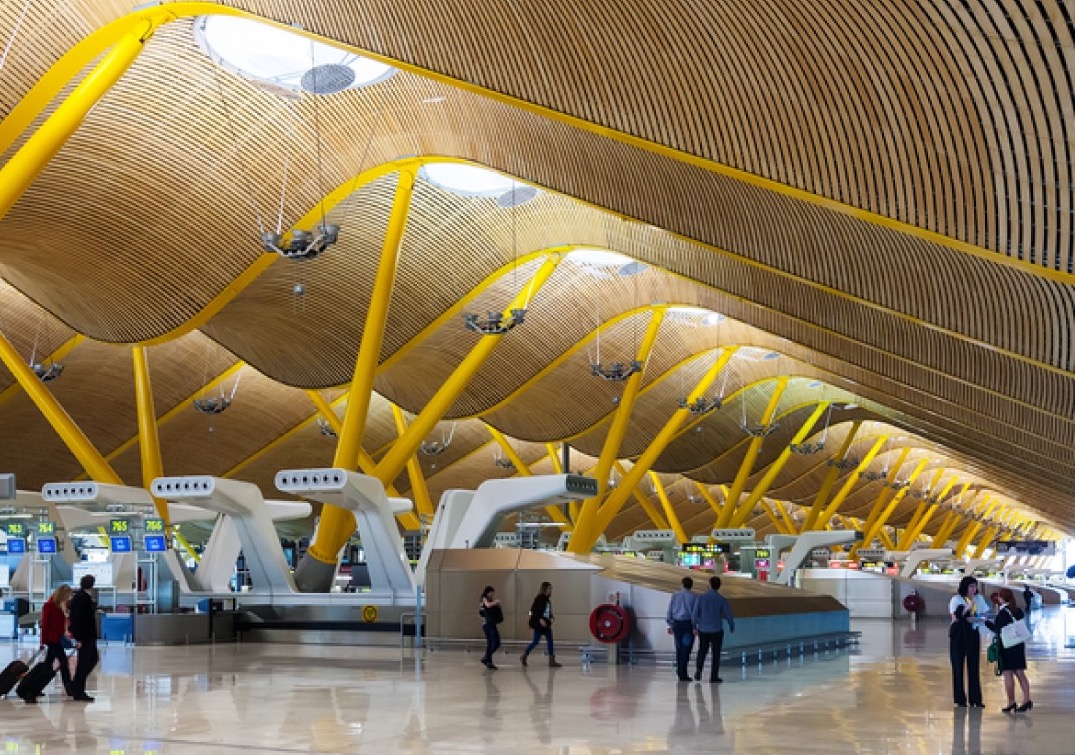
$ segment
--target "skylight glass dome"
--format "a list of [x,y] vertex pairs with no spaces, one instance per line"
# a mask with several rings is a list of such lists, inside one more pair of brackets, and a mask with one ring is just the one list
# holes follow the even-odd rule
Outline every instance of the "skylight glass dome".
[[459,195],[468,196],[499,197],[521,185],[510,177],[495,171],[474,165],[450,162],[428,163],[421,168],[420,175],[423,179],[445,190]]
[[245,78],[278,86],[289,90],[325,94],[372,85],[386,79],[397,70],[393,67],[305,37],[299,34],[245,18],[217,15],[197,17],[194,26],[194,36],[201,49],[221,66]]

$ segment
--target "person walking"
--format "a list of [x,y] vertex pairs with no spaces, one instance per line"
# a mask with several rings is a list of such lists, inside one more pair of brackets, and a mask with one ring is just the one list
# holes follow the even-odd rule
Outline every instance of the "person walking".
[[526,668],[529,654],[539,643],[542,637],[546,638],[550,667],[557,668],[563,666],[556,661],[554,647],[552,628],[554,617],[551,600],[552,584],[546,581],[541,583],[539,591],[533,602],[530,610],[529,625],[533,632],[533,639],[524,651],[520,658],[522,665]]
[[67,632],[68,618],[68,607],[73,591],[69,585],[61,584],[52,594],[42,608],[40,626],[41,644],[47,651],[44,663],[50,667],[55,661],[59,661],[59,670],[65,694],[72,695],[72,679],[68,661],[63,645],[63,639]]
[[[982,623],[977,600],[979,585],[974,576],[965,576],[960,581],[957,593],[951,600],[949,606],[951,621],[949,629],[950,648],[950,661],[952,669],[954,703],[956,707],[983,707],[979,672],[980,664],[980,635],[977,626]],[[965,675],[968,688],[963,687]]]
[[481,663],[491,670],[497,670],[497,666],[493,662],[493,654],[502,646],[498,626],[504,619],[501,603],[495,596],[495,589],[491,586],[487,586],[481,595],[479,612],[483,619],[482,628],[486,638],[486,648],[485,653],[481,659]]
[[[1004,647],[1001,642],[999,660],[1008,705],[1001,710],[1006,713],[1027,712],[1033,708],[1030,692],[1030,685],[1025,673],[1027,666],[1025,651],[1025,643],[1020,643],[1011,647]],[[999,592],[1000,607],[995,621],[985,621],[986,626],[999,636],[1003,628],[1024,618],[1024,613],[1016,606],[1014,593],[1008,588],[1001,588]],[[1024,702],[1018,706],[1015,700],[1014,684],[1016,678],[1019,682]]]
[[75,674],[71,681],[71,696],[76,700],[92,703],[94,699],[86,694],[85,686],[88,677],[98,663],[96,604],[90,592],[95,584],[94,575],[84,575],[80,581],[80,590],[74,593],[70,602],[70,633],[75,642],[78,654]]
[[688,667],[694,641],[692,615],[697,596],[692,592],[693,580],[690,576],[681,579],[682,589],[673,594],[670,600],[666,615],[666,620],[668,627],[668,633],[673,635],[674,639],[676,656],[676,667],[678,680],[690,682],[691,678],[688,672]]
[[729,602],[719,592],[722,583],[720,577],[714,576],[709,579],[710,589],[696,599],[692,613],[692,620],[695,634],[699,637],[699,647],[694,681],[700,681],[707,654],[712,647],[713,653],[711,665],[710,683],[719,683],[723,681],[719,675],[719,668],[724,636],[723,622],[727,621],[730,632],[734,633],[735,629],[734,619]]

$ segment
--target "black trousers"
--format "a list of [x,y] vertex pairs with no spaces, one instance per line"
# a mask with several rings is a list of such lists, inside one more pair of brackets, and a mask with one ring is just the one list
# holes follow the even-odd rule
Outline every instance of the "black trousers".
[[488,661],[492,661],[492,656],[501,645],[501,641],[498,628],[496,624],[485,623],[482,628],[486,638],[486,650],[483,659]]
[[99,661],[99,656],[95,640],[88,641],[82,641],[78,651],[78,657],[75,675],[71,681],[71,696],[76,697],[86,696],[85,687],[88,677]]
[[[950,658],[952,669],[954,703],[958,705],[982,705],[982,692],[980,682],[980,634],[972,627],[958,625],[952,628],[950,640]],[[964,669],[966,673],[966,690],[964,684]]]
[[723,630],[715,632],[699,632],[699,648],[696,669],[696,677],[700,678],[707,655],[711,646],[713,650],[713,658],[711,666],[710,682],[716,682],[719,677],[719,670],[724,634]]
[[694,642],[692,620],[674,620],[672,627],[676,653],[676,663],[677,675],[680,680],[689,679],[688,665]]
[[44,663],[50,667],[54,661],[59,661],[59,672],[65,693],[71,694],[72,680],[67,656],[61,642],[46,644],[47,651]]

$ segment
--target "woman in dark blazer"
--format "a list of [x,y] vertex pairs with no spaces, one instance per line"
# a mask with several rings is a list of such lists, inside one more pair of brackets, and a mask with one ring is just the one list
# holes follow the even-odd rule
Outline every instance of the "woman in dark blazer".
[[[1000,663],[1008,705],[1001,710],[1006,713],[1030,711],[1033,705],[1030,695],[1029,682],[1025,673],[1027,667],[1024,643],[1005,648],[1001,642],[1000,653]],[[1001,588],[999,592],[999,607],[995,621],[986,621],[986,626],[999,636],[1004,627],[1024,618],[1024,613],[1016,606],[1014,593],[1008,588]],[[1024,700],[1023,705],[1017,705],[1015,700],[1014,685],[1015,677],[1019,680]]]
[[530,653],[539,643],[543,635],[546,638],[550,667],[557,668],[561,666],[556,660],[555,656],[552,631],[553,616],[551,600],[552,587],[551,583],[546,581],[541,583],[540,589],[532,604],[530,611],[529,625],[533,632],[533,639],[521,656],[521,662],[524,667],[528,665],[527,660]]

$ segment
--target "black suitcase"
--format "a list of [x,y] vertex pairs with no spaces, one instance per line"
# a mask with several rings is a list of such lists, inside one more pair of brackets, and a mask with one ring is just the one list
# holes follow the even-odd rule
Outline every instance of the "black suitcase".
[[56,673],[53,664],[41,662],[34,665],[26,675],[22,677],[16,688],[16,694],[21,698],[28,701],[35,700],[52,680]]
[[28,672],[29,668],[27,664],[22,660],[16,659],[7,665],[0,674],[0,697],[6,696],[16,685],[23,676]]

